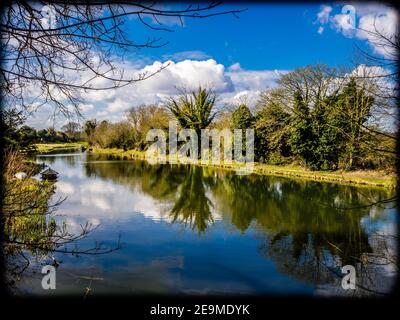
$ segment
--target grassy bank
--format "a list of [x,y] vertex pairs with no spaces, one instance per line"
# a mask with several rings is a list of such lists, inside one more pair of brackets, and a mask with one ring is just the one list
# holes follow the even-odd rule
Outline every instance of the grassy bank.
[[79,142],[75,143],[55,143],[39,144],[35,144],[37,151],[38,154],[51,154],[63,152],[70,152],[80,150],[81,145],[86,145],[86,143],[82,142]]
[[[396,184],[396,175],[383,172],[384,171],[372,170],[342,171],[310,171],[300,166],[290,165],[270,165],[258,163],[255,163],[253,170],[254,174],[282,176],[287,176],[293,178],[310,180],[315,181],[323,181],[344,184],[377,187],[394,188]],[[110,149],[94,148],[91,153],[96,154],[105,154],[110,155],[124,159],[146,159],[146,152],[131,150],[125,151],[121,149]],[[245,171],[246,169],[241,167],[239,164],[202,164],[198,163],[197,165],[206,166],[212,166],[224,169],[231,170]],[[177,159],[177,163],[186,163],[188,162],[186,158]],[[159,159],[155,156],[151,158],[156,161]]]

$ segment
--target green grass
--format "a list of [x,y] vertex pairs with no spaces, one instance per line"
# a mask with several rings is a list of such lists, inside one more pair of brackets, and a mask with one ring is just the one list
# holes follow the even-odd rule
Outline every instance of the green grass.
[[81,145],[86,145],[86,143],[82,142],[78,142],[76,143],[53,143],[39,144],[35,144],[37,151],[38,154],[49,154],[61,152],[68,152],[72,151],[79,150]]
[[[298,165],[270,165],[259,163],[254,163],[253,173],[257,174],[266,175],[285,176],[297,179],[303,179],[315,181],[323,181],[351,185],[355,185],[373,187],[382,187],[391,189],[395,187],[397,179],[395,174],[377,170],[338,171],[311,171]],[[146,152],[133,150],[125,151],[121,149],[110,149],[94,148],[92,153],[97,154],[106,154],[125,159],[146,159]],[[216,167],[228,170],[246,170],[242,165],[237,163],[229,164],[216,164],[208,163],[204,164],[198,163],[196,164],[202,166]],[[177,163],[188,163],[186,158],[177,158]],[[153,156],[152,159],[156,161],[160,158]]]

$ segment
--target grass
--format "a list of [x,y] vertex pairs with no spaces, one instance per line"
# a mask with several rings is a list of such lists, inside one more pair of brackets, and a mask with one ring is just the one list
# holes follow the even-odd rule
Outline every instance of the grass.
[[[316,181],[323,181],[351,185],[355,185],[373,187],[382,187],[392,189],[396,186],[396,174],[388,174],[387,172],[376,170],[338,171],[310,171],[298,165],[270,165],[259,163],[254,163],[253,173],[264,175],[287,176],[292,178]],[[103,154],[112,155],[124,159],[147,159],[146,152],[133,150],[125,151],[121,149],[111,149],[93,148],[92,154]],[[242,165],[237,163],[229,164],[196,163],[196,165],[215,167],[229,170],[242,171],[247,171]],[[191,162],[186,158],[176,158],[177,163],[186,163]],[[155,155],[150,158],[155,161],[162,159]]]
[[38,154],[50,154],[62,152],[69,152],[79,150],[81,145],[86,145],[86,143],[84,142],[79,142],[75,143],[53,143],[39,144],[35,144],[37,151]]

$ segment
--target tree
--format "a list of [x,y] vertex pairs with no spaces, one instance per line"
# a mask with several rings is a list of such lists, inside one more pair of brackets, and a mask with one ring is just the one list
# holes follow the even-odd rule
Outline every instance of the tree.
[[343,133],[345,144],[345,148],[344,161],[348,169],[351,169],[360,164],[362,155],[362,145],[365,135],[362,129],[365,124],[371,116],[371,109],[374,102],[373,96],[367,94],[363,88],[358,88],[355,78],[351,78],[347,85],[345,87],[338,100],[338,107],[344,118],[343,121]]
[[118,1],[76,2],[55,2],[41,1],[37,2],[15,1],[6,1],[1,14],[0,32],[3,45],[0,70],[2,75],[1,88],[8,106],[20,105],[27,110],[34,105],[52,105],[55,112],[68,116],[73,112],[80,114],[80,100],[79,95],[85,91],[100,91],[118,88],[145,80],[167,67],[167,64],[153,72],[126,76],[119,64],[124,53],[129,49],[157,48],[167,45],[168,42],[156,37],[142,41],[129,38],[125,22],[144,24],[151,32],[170,32],[174,30],[164,26],[161,21],[165,18],[174,18],[183,25],[183,19],[200,19],[227,14],[236,15],[244,10],[219,10],[220,2],[215,2],[203,5],[174,6],[169,8],[153,3]]
[[343,140],[341,140],[342,136],[339,129],[343,127],[342,117],[337,107],[337,96],[329,97],[317,105],[312,112],[312,129],[316,145],[314,150],[315,156],[315,168],[324,170],[337,169],[340,156],[340,146]]
[[257,104],[254,126],[255,130],[255,151],[257,160],[263,162],[265,161],[274,164],[281,164],[287,162],[292,155],[289,143],[288,143],[290,132],[290,114],[285,110],[285,106],[279,100],[281,94],[280,89],[275,89],[261,94],[260,99]]
[[169,97],[167,100],[166,106],[179,123],[182,128],[194,129],[196,132],[198,140],[198,146],[201,146],[201,129],[207,128],[211,123],[216,115],[213,111],[217,96],[210,90],[199,86],[197,91],[193,91],[189,94],[183,91],[181,93],[177,98]]
[[36,142],[37,138],[37,133],[35,129],[26,125],[25,125],[20,128],[19,127],[18,133],[19,137],[18,138],[19,148],[24,151],[29,153],[35,151],[36,149],[33,144]]
[[146,139],[147,134],[150,129],[157,129],[168,130],[169,122],[170,117],[165,108],[155,105],[142,105],[137,107],[133,107],[128,110],[127,115],[128,120],[131,124],[135,134],[135,147],[141,150],[145,149],[148,143]]
[[313,134],[312,126],[309,109],[307,105],[306,105],[300,92],[296,91],[294,95],[294,102],[292,126],[292,131],[289,142],[291,146],[293,153],[301,158],[302,161],[309,167],[313,169],[318,168],[314,151],[315,146],[315,137]]
[[81,127],[79,123],[69,121],[71,122],[69,122],[61,128],[65,133],[70,140],[74,141],[78,141]]
[[90,146],[93,145],[94,141],[94,134],[97,126],[97,122],[96,119],[92,119],[94,120],[88,120],[85,122],[83,130],[84,130],[87,140]]
[[247,129],[251,127],[253,123],[254,118],[250,110],[246,105],[242,104],[232,113],[232,128],[235,129]]
[[166,106],[178,121],[182,128],[186,128],[195,129],[197,133],[202,129],[206,128],[212,121],[216,114],[213,110],[216,100],[216,95],[212,93],[212,91],[206,88],[200,86],[197,91],[193,91],[189,94],[183,91],[182,91],[178,98],[170,97],[168,98]]

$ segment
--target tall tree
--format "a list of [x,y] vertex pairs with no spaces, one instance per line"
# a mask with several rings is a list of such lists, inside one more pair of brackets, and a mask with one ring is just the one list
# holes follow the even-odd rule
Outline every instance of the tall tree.
[[94,141],[94,134],[97,126],[97,122],[96,119],[92,119],[94,120],[87,120],[84,125],[84,131],[89,145],[93,145]]
[[70,140],[77,141],[79,138],[80,131],[81,127],[79,123],[70,121],[61,128],[65,133]]
[[253,123],[254,118],[250,110],[246,105],[242,104],[232,113],[232,128],[235,129],[246,129],[251,127]]
[[367,94],[363,87],[358,85],[355,79],[352,77],[345,87],[338,100],[338,107],[344,118],[343,135],[346,143],[345,150],[344,161],[348,169],[351,169],[355,167],[360,163],[362,155],[362,147],[365,135],[363,128],[371,115],[371,109],[374,102],[374,97]]
[[289,140],[292,150],[295,155],[299,156],[302,161],[309,167],[313,169],[318,168],[314,151],[315,145],[315,137],[313,133],[312,127],[312,123],[309,109],[304,100],[300,92],[296,91],[294,95],[294,101],[292,121],[292,132]]
[[273,164],[283,164],[292,155],[291,152],[289,142],[288,142],[290,134],[290,114],[285,110],[285,106],[280,101],[281,89],[275,89],[261,94],[260,99],[257,104],[254,126],[255,130],[255,140],[256,158],[261,162],[266,161]]
[[[216,101],[216,95],[209,89],[199,86],[197,90],[193,91],[189,94],[183,90],[177,98],[173,97],[169,97],[167,100],[166,106],[179,123],[182,128],[194,129],[196,132],[198,140],[198,146],[201,146],[201,129],[207,128],[211,123],[216,115],[213,111]],[[198,156],[200,156],[200,147],[199,152]]]
[[196,132],[209,126],[216,114],[213,110],[216,102],[216,95],[209,89],[199,86],[197,90],[193,91],[189,94],[183,91],[181,93],[178,98],[168,97],[166,106],[171,112],[179,123],[182,128],[196,129]]

